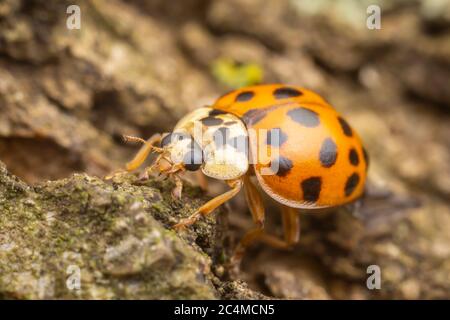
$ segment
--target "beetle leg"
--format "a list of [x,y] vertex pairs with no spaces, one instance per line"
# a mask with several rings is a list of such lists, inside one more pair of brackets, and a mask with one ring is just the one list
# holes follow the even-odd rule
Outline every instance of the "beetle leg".
[[290,247],[295,244],[299,242],[300,234],[300,218],[299,214],[298,209],[282,205],[281,208],[285,242],[287,247]]
[[206,203],[198,209],[197,208],[196,212],[189,217],[185,219],[183,219],[178,223],[173,227],[179,230],[191,225],[197,221],[201,216],[205,216],[211,213],[215,209],[224,203],[232,198],[242,189],[243,182],[240,178],[236,180],[231,180],[227,182],[232,189],[214,198]]
[[105,176],[104,177],[105,180],[110,180],[120,175],[128,173],[127,172],[127,171],[123,169],[118,169],[114,171]]
[[170,167],[166,170],[163,169],[159,171],[162,173],[170,176],[180,171],[184,172],[184,165],[180,163],[179,164],[175,164]]
[[149,172],[148,170],[144,170],[143,172],[139,174],[138,179],[140,181],[144,182],[148,180],[150,176],[149,177]]
[[179,175],[175,174],[174,173],[173,177],[175,181],[175,187],[172,191],[172,196],[176,199],[180,199],[181,197],[183,186],[183,182]]
[[253,183],[252,183],[248,174],[246,174],[243,179],[244,179],[244,188],[246,200],[250,210],[253,220],[256,225],[256,227],[250,230],[243,236],[235,250],[234,254],[232,258],[232,262],[238,264],[242,258],[244,254],[246,248],[253,242],[259,238],[264,231],[265,212],[263,203],[259,192]]
[[132,160],[126,164],[126,170],[131,171],[136,170],[145,161],[149,154],[152,150],[161,151],[161,149],[153,146],[155,144],[161,141],[161,134],[155,134],[146,141],[142,139],[135,137],[128,136],[124,136],[125,141],[129,141],[140,142],[144,144]]
[[197,170],[195,173],[198,184],[203,191],[207,191],[208,185],[208,181],[206,177],[201,171],[202,170]]
[[283,205],[281,205],[282,220],[284,233],[284,238],[283,240],[271,235],[264,233],[261,234],[258,240],[278,249],[291,249],[294,244],[298,243],[300,234],[300,219],[298,209],[294,208]]
[[164,157],[164,154],[162,153],[157,156],[152,165],[151,165],[145,169],[146,174],[148,177],[150,173],[154,171],[162,172],[160,171],[162,170],[157,170],[158,166],[160,163],[161,159],[165,158]]
[[246,248],[252,243],[256,241],[260,241],[279,249],[287,249],[299,241],[299,233],[300,227],[297,209],[282,205],[282,214],[284,233],[284,240],[264,232],[264,221],[265,215],[263,203],[259,192],[255,186],[251,181],[249,175],[244,176],[244,188],[247,201],[253,220],[256,225],[256,227],[247,232],[241,240],[235,251],[232,260],[235,263],[239,263],[243,256]]

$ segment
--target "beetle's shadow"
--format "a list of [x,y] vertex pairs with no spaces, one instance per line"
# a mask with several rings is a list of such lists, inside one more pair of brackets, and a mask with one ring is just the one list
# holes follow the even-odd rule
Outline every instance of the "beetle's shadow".
[[[367,291],[365,285],[366,265],[382,263],[378,261],[371,261],[363,255],[365,251],[392,236],[392,231],[399,222],[403,220],[421,204],[416,198],[396,194],[390,191],[379,192],[376,188],[367,192],[362,201],[320,214],[301,214],[301,231],[300,242],[291,250],[281,251],[260,243],[252,245],[248,250],[242,262],[240,278],[246,280],[252,288],[274,297],[281,298],[316,299],[339,298],[332,286],[353,287],[367,295],[365,298],[376,298],[378,293]],[[270,233],[282,237],[281,215],[278,206],[266,198],[266,230]],[[233,204],[230,216],[230,224],[237,240],[251,224],[250,214],[244,215],[236,209],[244,204]]]

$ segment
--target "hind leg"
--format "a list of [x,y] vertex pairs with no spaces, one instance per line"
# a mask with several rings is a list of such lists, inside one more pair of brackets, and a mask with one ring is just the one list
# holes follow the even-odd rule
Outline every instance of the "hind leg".
[[299,214],[298,209],[290,207],[283,205],[281,205],[282,220],[283,224],[284,236],[284,241],[287,248],[288,248],[299,242],[300,234],[300,218]]
[[206,177],[201,171],[202,170],[197,170],[195,173],[197,182],[200,187],[203,191],[207,191],[208,187],[208,181]]
[[284,234],[284,240],[278,238],[278,237],[265,233],[264,229],[265,211],[261,197],[255,185],[251,182],[250,178],[247,174],[244,178],[244,188],[247,201],[253,220],[256,225],[255,227],[247,232],[241,240],[235,251],[232,261],[239,262],[242,258],[247,247],[255,241],[260,241],[279,249],[288,249],[299,240],[300,226],[298,213],[296,209],[282,205],[282,211]]

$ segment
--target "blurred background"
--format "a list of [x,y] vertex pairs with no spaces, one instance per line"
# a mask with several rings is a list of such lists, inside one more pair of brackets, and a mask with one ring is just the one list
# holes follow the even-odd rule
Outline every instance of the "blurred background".
[[[182,115],[195,108],[210,104],[226,91],[252,84],[278,82],[302,86],[318,92],[340,111],[361,135],[371,157],[369,177],[374,188],[392,194],[367,204],[362,225],[354,222],[350,216],[338,213],[332,218],[304,217],[301,244],[292,252],[286,253],[255,245],[245,260],[243,278],[254,289],[275,298],[380,298],[413,299],[450,298],[450,0],[315,0],[174,0],[88,1],[0,0],[0,158],[12,173],[32,184],[66,177],[77,171],[101,176],[121,167],[136,151],[136,145],[125,145],[120,138],[124,134],[147,137],[156,132],[168,132]],[[230,205],[230,221],[237,239],[251,223],[246,206],[239,199]],[[379,264],[382,271],[382,290],[368,290],[365,283],[367,265]],[[368,5],[381,7],[381,29],[369,30],[366,25]],[[77,4],[81,10],[80,29],[67,29],[67,6]],[[279,232],[278,217],[273,213],[268,224],[274,233]],[[221,191],[221,185],[212,184],[211,195]],[[407,205],[418,200],[421,206]]]

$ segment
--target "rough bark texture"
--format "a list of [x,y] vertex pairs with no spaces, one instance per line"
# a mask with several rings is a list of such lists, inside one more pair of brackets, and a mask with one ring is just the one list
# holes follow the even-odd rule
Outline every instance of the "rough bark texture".
[[[188,188],[182,201],[175,202],[170,199],[170,189],[173,185],[152,180],[142,183],[133,175],[122,175],[107,182],[84,174],[76,174],[69,178],[31,187],[8,173],[0,162],[0,229],[1,233],[0,262],[0,293],[2,298],[52,299],[56,298],[111,299],[216,299],[222,296],[255,298],[260,296],[237,282],[220,282],[211,271],[211,261],[216,267],[223,263],[227,253],[223,247],[225,223],[219,224],[214,217],[202,220],[192,229],[180,235],[168,228],[174,221],[189,214],[191,210],[205,200],[196,189]],[[75,287],[75,268],[79,269],[80,288]]]
[[[449,298],[450,286],[450,90],[450,5],[443,0],[386,1],[216,0],[161,1],[157,0],[109,1],[87,1],[0,0],[0,160],[7,165],[0,169],[0,297],[11,298],[260,298],[264,296],[282,298]],[[134,175],[122,175],[109,182],[98,178],[122,166],[137,148],[123,144],[119,136],[126,134],[148,137],[155,132],[168,131],[186,111],[205,105],[232,87],[259,81],[262,73],[262,81],[294,83],[318,91],[342,112],[363,138],[371,156],[370,179],[377,190],[390,190],[384,195],[370,196],[354,216],[343,210],[323,216],[302,215],[302,242],[292,252],[281,252],[255,245],[244,260],[242,274],[230,274],[225,263],[239,236],[251,226],[246,207],[240,197],[229,206],[230,223],[210,217],[182,235],[171,232],[170,225],[191,212],[210,197],[189,186],[181,203],[171,201],[169,183],[152,179],[142,184]],[[382,30],[366,29],[366,7],[375,2],[382,7]],[[378,264],[382,272],[382,290],[366,289],[367,265]],[[66,29],[67,5],[80,4],[82,16],[80,31]],[[68,290],[66,284],[70,264],[81,267],[82,290]],[[275,206],[268,204],[267,226],[271,233],[281,232]],[[213,182],[210,194],[224,190]]]

